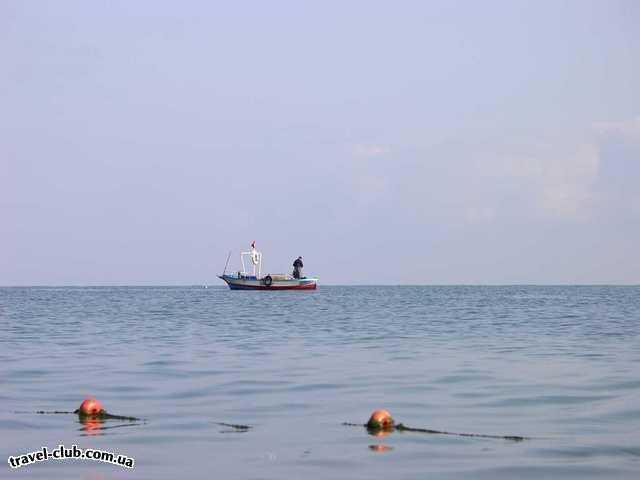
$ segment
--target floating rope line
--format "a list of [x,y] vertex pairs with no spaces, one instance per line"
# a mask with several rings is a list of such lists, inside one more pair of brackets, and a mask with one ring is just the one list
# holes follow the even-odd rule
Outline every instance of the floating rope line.
[[79,416],[81,420],[120,420],[133,422],[142,421],[144,420],[136,417],[111,414],[104,409],[99,401],[93,398],[86,398],[81,404],[79,408],[73,411],[67,411],[55,410],[51,411],[39,410],[34,412],[24,411],[19,411],[13,412],[23,414],[29,413],[42,414],[74,414]]
[[221,422],[214,422],[214,424],[222,426],[231,428],[233,430],[227,430],[222,432],[228,433],[226,432],[239,432],[237,433],[245,432],[249,430],[254,427],[252,427],[247,425],[233,424]]
[[141,421],[141,418],[126,416],[111,414],[103,410],[97,413],[85,414],[78,409],[74,411],[45,411],[41,410],[33,412],[27,411],[16,411],[13,413],[22,414],[32,413],[39,414],[73,414],[78,415],[83,418],[96,419],[110,419],[130,421]]
[[141,421],[141,419],[136,417],[125,416],[110,414],[103,410],[97,413],[93,414],[85,414],[79,410],[72,412],[84,418],[103,420],[101,419],[109,419],[129,421]]
[[497,435],[470,433],[451,432],[445,431],[422,428],[416,428],[407,426],[401,423],[396,425],[388,411],[384,410],[375,410],[371,416],[367,424],[360,424],[345,422],[341,425],[348,426],[364,427],[372,434],[395,431],[404,432],[414,432],[431,434],[448,435],[464,437],[486,438],[508,440],[518,442],[529,439],[528,437],[513,435]]
[[[366,424],[343,422],[343,426],[365,427],[371,434],[382,433],[389,433],[394,431],[403,432],[411,432],[479,438],[499,439],[517,442],[528,440],[529,437],[514,435],[498,435],[444,431],[431,429],[410,427],[403,424],[396,424],[388,411],[384,410],[375,410]],[[140,422],[145,420],[135,417],[111,414],[106,412],[99,401],[93,398],[87,398],[82,403],[79,408],[74,411],[62,411],[58,410],[50,411],[38,410],[35,414],[77,414],[80,418],[81,422],[97,420],[98,421],[112,419],[133,422]],[[223,432],[246,432],[254,427],[247,425],[219,422],[214,422],[214,424],[232,429]],[[17,411],[14,413],[33,413],[25,411]],[[115,427],[102,427],[106,429]]]
[[528,439],[528,437],[512,435],[493,435],[487,434],[467,433],[451,432],[428,429],[408,427],[401,423],[395,426],[395,430],[399,431],[416,432],[435,434],[450,435],[466,437],[501,439],[519,442]]
[[359,424],[346,422],[342,422],[342,426],[349,426],[364,427],[371,433],[390,432],[394,431],[403,432],[414,432],[432,434],[449,435],[465,437],[488,438],[509,440],[517,442],[530,439],[529,437],[510,435],[498,435],[484,434],[470,433],[452,432],[421,428],[408,427],[401,423],[388,428],[371,428],[366,424]]
[[[77,412],[67,411],[59,411],[55,410],[57,411],[37,411],[34,413],[39,414],[74,414]],[[24,411],[21,411],[17,412],[14,413],[33,413],[31,412]]]

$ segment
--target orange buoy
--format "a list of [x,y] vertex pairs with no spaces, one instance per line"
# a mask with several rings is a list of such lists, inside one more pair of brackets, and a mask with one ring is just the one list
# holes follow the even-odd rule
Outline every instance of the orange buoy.
[[101,403],[96,399],[92,397],[87,397],[81,404],[78,410],[78,414],[83,415],[99,415],[105,413]]
[[394,428],[394,421],[391,415],[388,411],[383,409],[379,409],[374,411],[371,416],[367,424],[367,428],[374,430],[386,430]]

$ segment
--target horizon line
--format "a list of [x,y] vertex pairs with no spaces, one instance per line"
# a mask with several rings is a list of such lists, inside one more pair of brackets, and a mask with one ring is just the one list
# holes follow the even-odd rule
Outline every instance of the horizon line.
[[[330,287],[519,287],[523,287],[527,286],[534,287],[568,287],[572,286],[577,287],[640,287],[640,283],[408,283],[386,284],[336,283],[328,283],[326,284],[319,284],[319,287],[323,286]],[[16,284],[14,285],[0,285],[0,288],[206,288],[227,288],[227,285],[195,284]]]

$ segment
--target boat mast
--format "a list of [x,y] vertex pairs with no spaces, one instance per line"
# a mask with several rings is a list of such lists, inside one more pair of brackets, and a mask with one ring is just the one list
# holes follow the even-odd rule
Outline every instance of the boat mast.
[[231,251],[230,251],[227,258],[223,272],[223,277],[226,273],[226,269],[228,265],[229,260],[231,255]]
[[247,252],[241,252],[240,257],[241,255],[242,273],[244,275],[246,275],[245,265],[244,260],[244,256],[249,256],[251,263],[253,266],[253,276],[259,279],[261,275],[261,269],[262,253],[257,251],[255,247],[255,240],[251,245],[251,251]]

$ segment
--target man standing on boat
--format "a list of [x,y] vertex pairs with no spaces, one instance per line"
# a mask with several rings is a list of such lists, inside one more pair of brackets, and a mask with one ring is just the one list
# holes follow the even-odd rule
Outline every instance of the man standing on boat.
[[294,268],[293,273],[293,277],[300,280],[302,271],[303,266],[302,257],[300,256],[294,261],[293,266]]

